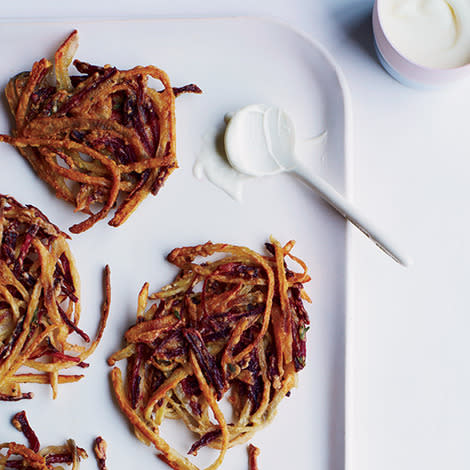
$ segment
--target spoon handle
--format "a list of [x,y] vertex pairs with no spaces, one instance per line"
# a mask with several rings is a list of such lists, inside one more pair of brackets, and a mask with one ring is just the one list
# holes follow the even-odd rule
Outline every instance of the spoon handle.
[[296,162],[296,167],[291,170],[299,179],[312,189],[316,191],[321,197],[339,212],[342,216],[348,220],[369,238],[381,249],[394,260],[405,267],[410,264],[409,258],[400,253],[386,236],[362,213],[355,206],[339,193],[328,183],[320,177],[304,167],[298,162]]

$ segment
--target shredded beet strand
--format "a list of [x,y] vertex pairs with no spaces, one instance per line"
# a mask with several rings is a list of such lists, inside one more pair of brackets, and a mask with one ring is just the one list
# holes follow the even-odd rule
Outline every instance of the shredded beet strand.
[[220,428],[216,430],[210,431],[203,435],[201,438],[194,442],[188,452],[188,454],[195,455],[197,455],[198,450],[202,447],[207,445],[221,435],[221,433]]
[[67,325],[87,342],[90,342],[90,337],[82,330],[70,320],[59,304],[58,306],[59,314],[63,320]]
[[222,374],[214,358],[210,353],[205,345],[200,333],[200,332],[192,328],[188,328],[183,331],[184,335],[195,355],[206,379],[212,384],[216,392],[217,399],[221,399],[224,386]]
[[27,419],[25,411],[21,411],[14,416],[12,421],[15,426],[22,432],[28,441],[29,446],[34,452],[38,452],[40,448],[40,444],[38,439],[35,433],[32,429]]
[[200,94],[203,92],[202,91],[197,85],[193,84],[189,84],[181,87],[172,87],[175,97],[177,97],[181,94],[186,93],[193,93]]
[[46,464],[48,465],[60,463],[72,463],[73,459],[72,455],[69,453],[63,453],[59,454],[50,454],[46,456]]
[[105,440],[100,436],[99,436],[95,439],[94,448],[94,452],[96,457],[97,463],[99,470],[107,470],[106,461],[106,456],[107,444]]
[[25,399],[31,399],[33,398],[33,394],[32,392],[28,392],[26,393],[22,393],[18,396],[12,396],[1,393],[0,394],[0,401],[5,401],[12,402],[19,401]]

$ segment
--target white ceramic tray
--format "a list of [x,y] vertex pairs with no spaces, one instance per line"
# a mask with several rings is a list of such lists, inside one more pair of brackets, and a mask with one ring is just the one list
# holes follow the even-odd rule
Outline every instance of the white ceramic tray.
[[[346,224],[337,214],[300,183],[285,175],[252,181],[247,186],[243,203],[238,203],[206,181],[196,181],[191,170],[205,133],[219,125],[225,113],[252,103],[276,104],[287,110],[295,121],[300,142],[327,129],[328,137],[324,158],[310,157],[312,167],[342,191],[346,191],[347,99],[343,80],[326,52],[318,45],[284,25],[264,20],[245,18],[210,19],[30,23],[2,24],[0,31],[0,86],[2,90],[10,77],[23,70],[29,70],[34,60],[50,56],[74,27],[80,31],[80,47],[76,57],[95,64],[112,64],[122,68],[153,63],[167,71],[175,87],[194,82],[205,91],[202,96],[184,95],[177,100],[177,144],[180,169],[174,172],[156,198],[149,197],[120,229],[113,229],[103,221],[82,235],[74,236],[71,243],[81,275],[84,310],[80,326],[91,334],[96,327],[101,299],[101,272],[106,262],[111,265],[113,294],[108,328],[81,383],[60,386],[59,397],[53,402],[48,386],[23,386],[36,394],[34,400],[15,403],[0,403],[0,442],[21,437],[8,423],[13,413],[24,408],[44,445],[60,443],[70,436],[89,450],[94,437],[99,434],[109,442],[109,469],[166,468],[155,456],[155,451],[138,442],[112,399],[105,359],[120,346],[123,332],[134,321],[137,293],[146,280],[154,291],[172,279],[174,271],[164,258],[173,247],[213,240],[245,245],[260,250],[271,233],[282,242],[297,239],[294,253],[307,261],[313,279],[306,288],[314,303],[307,308],[311,316],[307,367],[301,372],[298,388],[283,402],[275,421],[252,440],[261,450],[260,469],[309,468],[323,470],[344,469],[345,389]],[[3,143],[0,147],[0,193],[11,194],[21,202],[35,204],[64,230],[83,218],[51,193],[14,149]],[[230,450],[222,467],[226,470],[248,468],[245,446]],[[168,438],[182,450],[188,449],[191,439],[177,423],[168,429]],[[4,99],[0,112],[0,132],[7,132],[11,126]],[[96,468],[92,457],[81,465],[85,469]],[[209,462],[213,455],[209,450],[199,463]],[[304,145],[304,158],[309,158],[308,144]]]

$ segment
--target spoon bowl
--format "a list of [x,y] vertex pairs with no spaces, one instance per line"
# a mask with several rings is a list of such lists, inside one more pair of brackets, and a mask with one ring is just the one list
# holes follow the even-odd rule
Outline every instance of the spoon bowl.
[[295,138],[295,127],[289,116],[279,108],[260,104],[247,106],[228,116],[228,121],[224,141],[227,157],[231,166],[239,172],[253,176],[266,176],[273,175],[295,168],[294,154]]

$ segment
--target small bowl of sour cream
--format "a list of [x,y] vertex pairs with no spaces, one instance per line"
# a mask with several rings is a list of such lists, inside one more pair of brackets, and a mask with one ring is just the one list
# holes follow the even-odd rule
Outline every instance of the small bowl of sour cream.
[[424,88],[436,88],[466,78],[470,78],[470,0],[375,0],[373,12],[373,30],[377,55],[384,68],[395,78],[406,85]]

